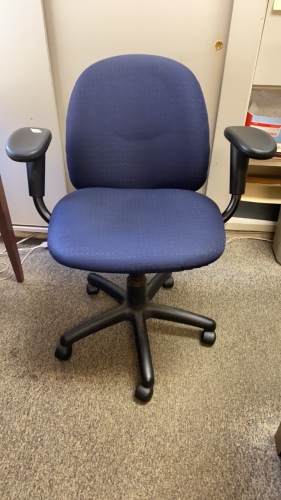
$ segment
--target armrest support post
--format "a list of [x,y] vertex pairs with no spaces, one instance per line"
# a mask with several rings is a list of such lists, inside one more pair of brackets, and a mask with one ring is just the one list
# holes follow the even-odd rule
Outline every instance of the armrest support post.
[[44,197],[45,193],[45,153],[41,157],[34,161],[28,162],[26,163],[28,182],[29,191],[29,195],[33,197]]
[[51,214],[47,208],[42,197],[37,196],[33,196],[33,201],[36,208],[40,216],[48,223],[49,223],[51,215]]
[[222,215],[224,222],[227,222],[234,214],[239,204],[241,197],[245,192],[249,159],[251,158],[259,160],[264,160],[272,158],[276,152],[276,143],[270,135],[259,129],[243,126],[234,126],[225,128],[224,134],[227,140],[231,143],[230,160],[230,194],[232,195],[228,206]]
[[52,138],[52,134],[48,129],[40,128],[34,128],[26,127],[17,130],[10,136],[6,144],[6,154],[13,160],[19,162],[25,162],[27,171],[29,194],[33,199],[36,208],[41,217],[47,222],[49,222],[51,215],[43,200],[45,193],[45,154],[48,148]]
[[235,212],[238,207],[241,197],[241,195],[232,195],[230,200],[229,204],[226,209],[222,214],[223,222],[226,223],[232,216]]
[[249,159],[245,154],[241,152],[231,143],[230,160],[230,193],[233,195],[240,195],[244,194],[246,185],[248,167]]

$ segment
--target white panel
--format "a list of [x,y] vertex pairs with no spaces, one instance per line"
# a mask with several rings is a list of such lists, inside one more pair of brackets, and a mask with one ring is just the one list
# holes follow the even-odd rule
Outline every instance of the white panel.
[[273,5],[273,0],[269,0],[268,9],[261,43],[257,65],[254,80],[255,85],[271,86],[281,86],[281,11],[272,11]]
[[46,170],[46,203],[50,211],[56,202],[66,193],[66,186],[57,116],[45,34],[42,6],[39,0],[1,0],[0,7],[0,36],[1,84],[0,101],[1,106],[0,129],[0,157],[1,173],[13,223],[19,225],[37,225],[41,226],[45,224],[34,208],[33,202],[28,193],[25,164],[12,162],[5,154],[4,145],[9,135],[17,128],[27,126],[48,128],[52,131],[53,139],[47,155]]

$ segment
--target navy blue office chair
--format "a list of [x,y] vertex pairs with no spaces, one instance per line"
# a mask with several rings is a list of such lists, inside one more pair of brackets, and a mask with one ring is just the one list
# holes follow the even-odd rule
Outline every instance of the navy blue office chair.
[[[209,133],[207,112],[201,89],[193,73],[182,64],[163,57],[144,55],[127,55],[109,58],[96,63],[87,68],[78,79],[71,96],[67,117],[66,150],[70,178],[76,190],[65,196],[56,206],[51,216],[43,201],[44,185],[45,153],[51,140],[51,132],[40,128],[36,133],[30,128],[19,129],[11,135],[6,146],[7,153],[13,160],[27,163],[29,190],[37,209],[44,219],[49,222],[48,247],[54,259],[65,266],[89,271],[87,292],[94,295],[101,289],[119,302],[118,306],[68,331],[61,336],[55,355],[62,360],[70,359],[74,342],[105,328],[126,320],[132,321],[139,363],[141,381],[134,396],[145,403],[152,398],[154,377],[146,323],[147,319],[154,318],[187,324],[201,329],[201,344],[213,345],[216,338],[214,320],[194,313],[158,304],[152,300],[160,287],[173,287],[172,272],[181,271],[205,266],[217,260],[222,255],[225,245],[224,223],[233,214],[244,191],[249,157],[264,159],[274,156],[276,146],[274,140],[263,132],[245,127],[230,127],[224,132],[231,144],[231,200],[223,215],[211,199],[196,192],[206,181],[209,158]],[[95,273],[128,273],[126,291]],[[146,273],[155,273],[154,277],[146,284]]]

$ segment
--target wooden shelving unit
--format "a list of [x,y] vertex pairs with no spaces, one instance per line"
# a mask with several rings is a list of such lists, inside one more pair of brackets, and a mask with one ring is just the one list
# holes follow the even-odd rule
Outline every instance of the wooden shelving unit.
[[251,160],[249,166],[246,189],[245,193],[242,198],[243,201],[258,203],[281,204],[281,157],[274,157],[273,159],[266,161],[261,161]]
[[[250,160],[249,165],[246,190],[242,200],[246,202],[276,204],[281,204],[281,156],[277,156],[267,161]],[[281,93],[281,87],[276,85],[268,85],[261,82],[257,86],[257,79],[252,88],[250,103],[251,105],[251,101],[259,102],[259,99],[264,99],[264,95],[267,95],[269,99],[280,101]],[[278,153],[279,155],[280,144],[278,144]]]

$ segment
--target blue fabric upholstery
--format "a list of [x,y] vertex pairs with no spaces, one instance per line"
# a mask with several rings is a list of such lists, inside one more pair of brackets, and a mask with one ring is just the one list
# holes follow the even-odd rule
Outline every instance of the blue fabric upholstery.
[[54,209],[50,222],[48,244],[50,252],[57,261],[67,266],[97,272],[136,273],[150,273],[179,271],[204,266],[216,260],[222,254],[225,244],[225,236],[222,218],[218,208],[214,202],[205,196],[191,191],[174,189],[157,189],[153,190],[139,189],[85,188],[71,193],[63,198]]
[[225,233],[220,211],[213,201],[195,192],[206,180],[209,155],[209,135],[207,114],[203,96],[198,81],[186,67],[172,60],[156,56],[130,55],[110,58],[94,64],[84,71],[76,83],[70,101],[67,119],[66,151],[70,177],[77,191],[70,193],[57,204],[51,217],[48,241],[50,252],[57,261],[67,266],[96,272],[123,273],[155,273],[179,271],[207,265],[221,256],[225,245]]
[[182,64],[163,57],[144,55],[127,55],[106,59],[96,63],[86,69],[78,79],[72,93],[68,109],[66,143],[67,161],[71,180],[75,188],[94,187],[143,188],[174,188],[198,190],[206,180],[209,156],[209,136],[208,119],[204,100],[200,86],[193,73]]

